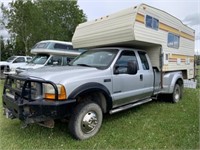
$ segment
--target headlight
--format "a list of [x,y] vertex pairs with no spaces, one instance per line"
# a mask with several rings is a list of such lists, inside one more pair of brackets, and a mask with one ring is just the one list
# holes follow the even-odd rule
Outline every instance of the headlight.
[[[45,99],[55,100],[55,91],[54,87],[50,84],[43,84],[43,95]],[[58,84],[57,86],[56,84],[58,91],[58,100],[66,100],[67,98],[67,96],[66,91],[64,86],[60,84]]]
[[15,80],[15,82],[16,86],[14,86],[18,89],[22,89],[23,85],[24,85],[25,81],[19,80]]
[[16,89],[14,88],[21,89],[22,87],[22,86],[20,82],[20,80],[11,80],[12,85],[11,83],[12,88],[13,88]]
[[20,80],[16,80],[16,88],[21,89],[22,85]]

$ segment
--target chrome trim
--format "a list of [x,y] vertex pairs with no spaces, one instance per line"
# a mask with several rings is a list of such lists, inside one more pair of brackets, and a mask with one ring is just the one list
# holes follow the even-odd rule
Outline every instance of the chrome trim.
[[86,113],[83,118],[81,122],[81,128],[84,133],[86,133],[86,134],[91,132],[94,131],[98,123],[98,120],[97,115],[94,111],[90,111]]
[[139,105],[152,101],[152,99],[150,98],[148,99],[142,100],[135,103],[133,103],[123,106],[116,108],[110,111],[109,113],[112,114],[125,110]]

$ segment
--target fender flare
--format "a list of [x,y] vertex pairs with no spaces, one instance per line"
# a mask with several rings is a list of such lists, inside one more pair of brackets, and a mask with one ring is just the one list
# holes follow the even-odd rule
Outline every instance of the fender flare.
[[178,80],[181,80],[183,83],[183,79],[182,72],[181,71],[177,71],[175,72],[170,72],[165,74],[164,76],[164,80],[166,80],[165,86],[164,93],[168,93],[169,94],[173,93],[175,84],[176,84]]
[[93,82],[89,82],[91,83],[87,83],[82,85],[78,87],[74,90],[73,91],[68,97],[70,99],[76,99],[80,94],[84,94],[85,93],[98,91],[103,92],[101,93],[105,96],[106,100],[107,107],[106,110],[110,110],[112,107],[112,98],[110,93],[108,89],[103,85],[99,83]]

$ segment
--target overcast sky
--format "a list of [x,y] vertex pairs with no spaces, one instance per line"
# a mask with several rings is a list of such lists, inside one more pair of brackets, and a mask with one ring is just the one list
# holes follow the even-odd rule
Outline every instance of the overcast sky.
[[[87,17],[88,21],[91,20],[102,17],[126,8],[135,6],[139,4],[144,3],[154,7],[158,8],[167,12],[183,21],[183,23],[194,29],[196,34],[195,41],[195,47],[196,51],[198,49],[200,54],[200,0],[78,0],[78,4],[83,10]],[[0,1],[6,4],[10,1],[13,1],[11,0],[2,0]],[[6,32],[1,30],[0,33],[1,34],[5,36],[6,36]]]

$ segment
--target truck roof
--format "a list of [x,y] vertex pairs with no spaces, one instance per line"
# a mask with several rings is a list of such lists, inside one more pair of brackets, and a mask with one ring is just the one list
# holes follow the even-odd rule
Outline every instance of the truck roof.
[[81,54],[82,53],[76,50],[60,50],[46,49],[32,49],[31,52],[33,54],[41,54],[39,53],[45,54],[43,53],[47,54],[58,55],[73,56],[77,56]]
[[39,42],[36,44],[41,43],[51,42],[56,43],[65,44],[72,45],[72,42],[68,42],[55,40],[44,40]]
[[110,49],[113,50],[111,49],[125,50],[130,50],[141,51],[145,52],[145,50],[137,48],[125,47],[104,47],[100,48],[94,48],[90,50],[95,50],[93,51],[98,50]]

